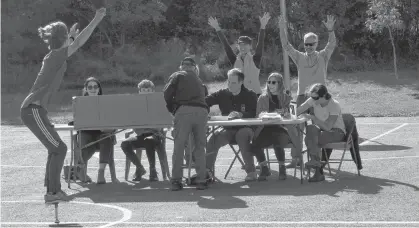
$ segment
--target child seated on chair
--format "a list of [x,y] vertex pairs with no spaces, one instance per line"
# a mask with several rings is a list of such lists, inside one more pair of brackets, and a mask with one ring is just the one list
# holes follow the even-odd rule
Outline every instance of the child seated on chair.
[[[139,129],[133,129],[125,134],[126,138],[130,135],[135,132],[136,136],[128,138],[121,143],[121,148],[127,157],[136,167],[135,177],[134,177],[133,181],[141,181],[143,175],[146,174],[146,170],[142,164],[140,158],[134,153],[134,149],[145,148],[149,163],[150,169],[149,181],[158,181],[155,163],[156,163],[155,154],[156,149],[158,148],[162,141],[162,137],[164,137],[163,129],[158,129],[143,128]],[[142,80],[138,85],[139,94],[150,93],[155,92],[155,88],[154,83],[149,80]]]

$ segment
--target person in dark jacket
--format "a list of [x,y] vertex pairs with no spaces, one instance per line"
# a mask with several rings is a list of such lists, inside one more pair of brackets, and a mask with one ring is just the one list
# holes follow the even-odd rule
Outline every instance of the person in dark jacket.
[[195,165],[198,176],[197,181],[197,189],[201,190],[206,188],[206,171],[205,167],[206,161],[205,153],[206,137],[206,127],[208,120],[208,114],[209,110],[205,100],[205,87],[199,77],[199,70],[193,58],[187,57],[182,60],[180,68],[182,70],[172,74],[164,88],[164,96],[167,108],[174,116],[174,144],[172,174],[172,191],[182,190],[183,186],[181,181],[183,174],[182,168],[185,146],[191,132],[194,138],[194,149],[193,153],[195,158]]
[[[256,114],[257,96],[255,92],[246,88],[243,84],[245,76],[240,69],[235,68],[228,71],[228,89],[222,89],[207,96],[206,101],[208,106],[218,105],[222,115],[224,116],[228,116],[232,119],[241,118],[255,118]],[[240,149],[245,165],[245,170],[247,174],[245,181],[253,181],[257,179],[256,171],[252,153],[251,152],[250,144],[254,133],[252,128],[247,126],[235,127],[223,127],[211,136],[207,144],[207,169],[211,172],[214,166],[219,149],[224,146],[230,143],[237,143]]]

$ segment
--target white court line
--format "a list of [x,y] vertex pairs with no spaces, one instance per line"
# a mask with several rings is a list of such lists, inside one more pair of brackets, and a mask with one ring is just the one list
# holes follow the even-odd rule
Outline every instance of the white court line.
[[[122,222],[117,224],[147,225],[237,225],[241,224],[246,225],[274,225],[297,224],[303,225],[306,224],[347,224],[370,225],[374,224],[389,225],[389,224],[396,225],[408,225],[406,224],[414,225],[419,224],[419,221],[295,221],[297,222],[289,221],[290,222],[284,221],[244,221],[230,222],[225,222]],[[1,222],[0,224],[9,225],[41,225],[52,224],[47,222]],[[62,223],[62,225],[74,223],[83,224],[102,224],[107,222],[100,221],[102,222],[70,222]]]
[[[106,207],[116,209],[122,212],[123,216],[120,220],[112,222],[106,222],[107,223],[104,225],[99,227],[104,228],[108,227],[123,223],[131,219],[132,215],[132,211],[121,207],[112,205],[95,203],[85,202],[74,201],[70,201],[69,203],[82,204],[93,205],[102,207]],[[44,201],[34,200],[30,200],[26,201],[1,201],[1,203],[40,203],[44,204],[45,202]],[[29,223],[31,222],[23,223],[11,223],[1,222],[0,224],[18,224],[16,225],[23,224],[35,224],[33,225],[40,224],[52,224],[50,223]],[[90,222],[93,223],[105,223],[105,222]]]
[[359,146],[365,145],[366,144],[372,141],[382,137],[395,131],[405,126],[410,125],[407,123],[405,123],[401,125],[386,132],[377,136],[367,140],[359,144]]

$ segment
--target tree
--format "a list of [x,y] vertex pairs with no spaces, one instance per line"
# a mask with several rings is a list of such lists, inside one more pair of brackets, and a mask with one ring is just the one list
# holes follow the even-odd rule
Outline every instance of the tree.
[[403,22],[401,19],[401,15],[398,10],[399,3],[395,0],[372,0],[370,3],[370,7],[367,11],[368,16],[369,16],[366,22],[366,27],[374,33],[382,33],[384,29],[387,29],[389,33],[389,37],[392,45],[393,51],[393,56],[394,68],[396,79],[399,78],[397,70],[397,66],[396,49],[394,39],[394,31],[399,30],[403,28]]

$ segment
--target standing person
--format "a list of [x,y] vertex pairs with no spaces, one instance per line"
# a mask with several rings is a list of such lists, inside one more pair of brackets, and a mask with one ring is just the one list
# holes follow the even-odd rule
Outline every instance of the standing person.
[[[336,39],[334,31],[335,17],[328,15],[327,18],[327,22],[323,21],[324,24],[329,34],[329,39],[327,44],[324,49],[320,51],[316,51],[318,44],[318,36],[311,32],[304,35],[304,46],[305,52],[300,52],[293,47],[286,38],[286,30],[287,26],[284,18],[281,14],[279,18],[280,37],[283,49],[283,50],[287,52],[296,65],[298,70],[298,86],[297,108],[309,98],[304,92],[313,84],[316,83],[326,84],[327,66],[331,56],[336,46]],[[293,157],[292,163],[288,165],[287,168],[292,168],[300,164],[297,164],[297,158]],[[302,146],[302,134],[299,141]],[[303,129],[305,125],[301,125],[299,129]],[[294,152],[292,155],[298,154]]]
[[209,25],[215,29],[219,38],[222,43],[228,58],[231,64],[236,68],[241,69],[245,76],[244,85],[247,89],[252,90],[259,96],[262,92],[260,86],[259,76],[260,70],[260,66],[263,53],[263,49],[265,36],[265,29],[270,17],[269,13],[265,13],[263,17],[259,17],[260,21],[260,28],[256,50],[254,55],[251,54],[252,43],[252,39],[247,36],[240,36],[237,41],[238,43],[239,53],[237,57],[233,50],[229,44],[225,36],[222,32],[219,24],[217,18],[210,17],[208,21]]
[[39,35],[48,45],[50,52],[44,57],[42,66],[34,84],[21,106],[21,120],[48,150],[45,179],[46,194],[44,196],[45,203],[50,204],[66,201],[68,201],[68,197],[61,189],[60,176],[67,150],[67,146],[61,139],[51,123],[47,116],[47,106],[51,97],[58,90],[64,75],[67,66],[66,62],[67,58],[71,55],[86,42],[96,27],[106,14],[106,8],[101,8],[96,11],[96,15],[86,28],[79,34],[73,25],[69,33],[66,25],[62,22],[53,22],[45,26],[38,29]]
[[163,91],[168,110],[174,115],[174,144],[172,174],[172,190],[177,191],[183,188],[182,180],[183,174],[182,164],[185,150],[185,146],[192,132],[194,142],[193,151],[195,159],[195,164],[197,175],[197,189],[202,190],[207,188],[206,179],[206,159],[205,155],[206,137],[206,127],[208,120],[209,109],[205,101],[205,87],[199,77],[199,70],[193,58],[187,57],[182,60],[181,64],[180,71],[173,73],[169,78],[168,82],[165,86]]

